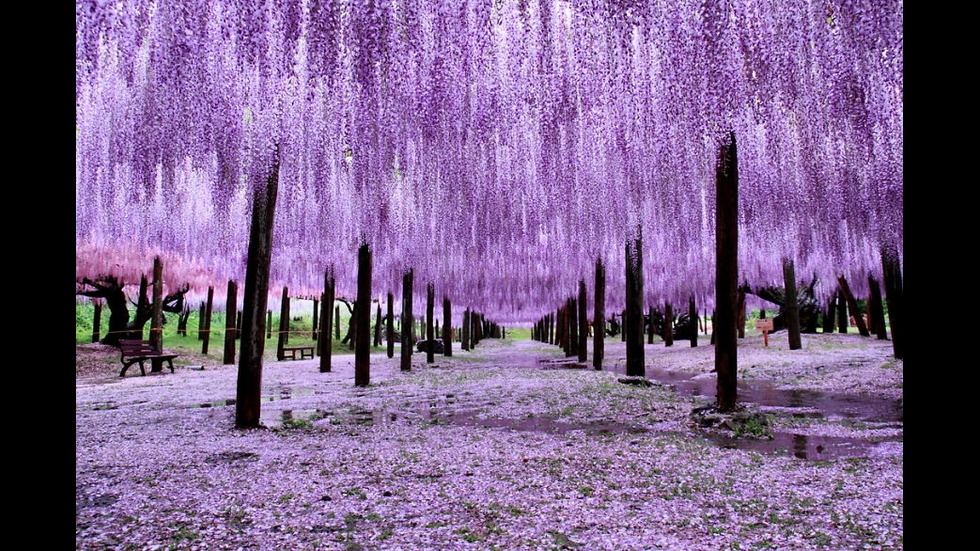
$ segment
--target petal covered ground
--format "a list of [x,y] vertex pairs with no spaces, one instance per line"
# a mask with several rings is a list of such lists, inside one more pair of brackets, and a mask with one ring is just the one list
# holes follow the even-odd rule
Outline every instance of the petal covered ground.
[[[771,420],[777,429],[800,435],[832,435],[866,440],[871,444],[864,455],[812,462],[784,453],[763,453],[713,446],[689,420],[689,412],[707,399],[680,395],[671,385],[636,386],[619,384],[620,373],[587,369],[543,369],[541,360],[560,358],[560,350],[536,342],[486,339],[475,349],[427,365],[418,353],[411,373],[398,370],[398,357],[372,356],[372,384],[366,388],[353,387],[353,356],[335,356],[333,373],[317,373],[317,360],[268,363],[263,372],[263,429],[234,430],[236,366],[206,366],[204,371],[181,368],[172,374],[120,378],[87,372],[76,375],[76,549],[700,549],[901,549],[903,545],[903,423],[859,423],[839,418],[782,418],[775,409]],[[750,338],[739,342],[740,376],[787,388],[841,392],[901,400],[904,362],[893,360],[889,343],[852,335],[804,335],[804,350],[790,351],[774,335],[768,349]],[[648,366],[712,378],[712,348],[703,341],[701,347],[646,345]],[[623,362],[622,342],[607,340],[607,363],[611,368]]]

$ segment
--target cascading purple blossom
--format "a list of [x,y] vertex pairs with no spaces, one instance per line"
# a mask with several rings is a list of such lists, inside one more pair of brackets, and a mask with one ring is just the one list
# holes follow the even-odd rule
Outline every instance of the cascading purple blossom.
[[[408,267],[442,293],[499,319],[533,319],[573,293],[580,278],[591,284],[595,258],[602,257],[610,274],[623,274],[622,244],[638,228],[642,229],[647,301],[684,303],[690,294],[710,303],[713,274],[713,169],[718,136],[734,129],[740,146],[741,279],[761,283],[782,280],[781,258],[794,258],[799,277],[819,277],[829,293],[842,273],[857,287],[880,269],[881,246],[903,247],[903,5],[887,1],[681,0],[267,0],[76,2],[76,219],[77,277],[110,271],[120,251],[144,251],[147,261],[124,271],[149,270],[151,255],[161,251],[211,272],[219,294],[228,278],[242,279],[252,186],[261,182],[277,144],[282,158],[273,263],[273,287],[287,283],[295,294],[318,294],[324,268],[335,265],[340,294],[354,294],[357,245],[364,239],[374,247],[374,290],[397,293],[401,275]],[[609,278],[609,304],[622,303],[623,281]]]

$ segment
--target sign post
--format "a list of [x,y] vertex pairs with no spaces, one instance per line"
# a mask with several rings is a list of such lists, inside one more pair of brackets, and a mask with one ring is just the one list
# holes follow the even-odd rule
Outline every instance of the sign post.
[[773,330],[773,319],[769,318],[765,319],[758,319],[755,324],[757,329],[761,330],[763,332],[764,340],[764,346],[768,347],[768,332]]

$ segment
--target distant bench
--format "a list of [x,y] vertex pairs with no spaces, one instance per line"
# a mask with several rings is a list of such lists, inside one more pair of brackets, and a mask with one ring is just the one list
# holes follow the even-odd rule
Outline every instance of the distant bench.
[[144,361],[151,360],[152,371],[162,371],[162,364],[165,359],[168,362],[169,368],[172,373],[174,372],[173,359],[180,356],[177,354],[166,354],[159,350],[149,340],[129,340],[121,339],[119,342],[121,349],[121,360],[123,367],[120,373],[120,377],[124,377],[127,370],[133,363],[139,363],[141,374],[146,375]]
[[[313,358],[314,346],[299,346],[297,347],[286,347],[282,349],[282,354],[280,360],[292,359],[292,360],[309,358]],[[300,352],[300,358],[296,357],[296,352]]]

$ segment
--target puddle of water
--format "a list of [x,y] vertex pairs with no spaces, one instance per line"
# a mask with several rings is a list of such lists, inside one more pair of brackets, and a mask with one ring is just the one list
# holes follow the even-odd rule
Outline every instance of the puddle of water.
[[728,434],[710,433],[705,436],[708,440],[723,448],[770,453],[780,453],[790,455],[800,459],[815,461],[848,458],[868,457],[874,454],[874,450],[884,442],[901,442],[902,438],[886,439],[881,442],[874,442],[863,439],[841,437],[801,435],[784,432],[776,432],[772,440],[740,439]]
[[[188,407],[195,408],[205,408],[227,406],[237,404],[237,399],[233,398],[232,399],[212,401],[193,405]],[[288,396],[274,396],[259,398],[262,403],[288,399],[291,397],[287,395]]]

